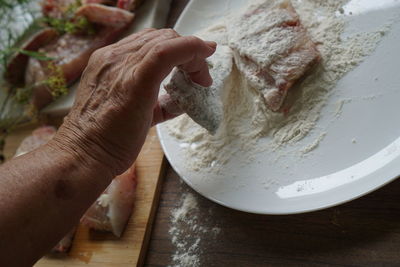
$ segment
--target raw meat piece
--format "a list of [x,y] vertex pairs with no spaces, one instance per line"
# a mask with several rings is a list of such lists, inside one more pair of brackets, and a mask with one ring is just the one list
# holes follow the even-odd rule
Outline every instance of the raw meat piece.
[[[94,4],[99,5],[105,7],[111,7],[117,5],[117,0],[85,0],[81,1],[73,0],[44,0],[42,3],[42,12],[44,16],[55,18],[63,18],[67,17],[68,19],[71,15],[71,7],[75,8],[77,7],[81,8],[90,5]],[[105,11],[94,9],[94,12],[99,12],[103,13]],[[77,15],[80,15],[78,14],[74,13]],[[96,21],[91,21],[94,22]]]
[[120,237],[129,219],[132,212],[135,198],[136,179],[135,166],[133,166],[122,174],[114,178],[114,179],[111,183],[84,215],[81,220],[83,224],[88,226],[93,229],[103,231],[111,231],[115,236]]
[[115,5],[116,0],[83,0],[82,3],[83,5],[88,4],[96,3],[99,4],[114,5]]
[[[61,70],[68,86],[75,81],[81,74],[86,66],[91,54],[97,49],[112,43],[119,37],[133,21],[134,15],[128,11],[115,7],[99,4],[108,1],[96,0],[85,1],[72,16],[84,16],[90,21],[96,24],[97,31],[95,35],[87,34],[65,34],[56,40],[42,47],[39,51],[56,60],[50,61],[40,61],[30,57],[27,69],[25,73],[25,82],[29,85],[34,85],[32,102],[39,110],[52,101],[54,96],[47,83],[43,83],[51,74],[55,67],[49,69],[49,63],[55,66]],[[56,18],[63,18],[70,6],[77,3],[75,0],[45,0],[42,6],[44,15]]]
[[130,12],[120,8],[107,6],[100,4],[93,3],[91,4],[86,4],[80,7],[76,12],[77,16],[81,15],[86,17],[90,22],[95,23],[101,24],[106,26],[119,27],[123,27],[131,22],[134,18],[134,14]]
[[165,89],[170,95],[172,100],[176,102],[180,108],[184,111],[195,121],[211,133],[215,133],[221,123],[223,116],[223,101],[222,101],[224,89],[227,85],[232,69],[233,62],[231,49],[227,46],[219,45],[214,55],[207,59],[209,66],[209,70],[214,83],[209,87],[203,87],[192,82],[182,70],[176,69],[173,72],[169,83],[165,85]]
[[[68,84],[70,84],[79,78],[87,64],[90,56],[94,51],[115,41],[124,31],[127,25],[124,27],[119,28],[111,27],[103,27],[95,36],[89,35],[83,35],[65,34],[51,43],[38,50],[50,57],[55,58],[55,60],[51,62],[60,67]],[[49,89],[46,84],[42,84],[39,83],[46,79],[48,75],[48,61],[39,61],[30,57],[25,77],[26,84],[39,84],[38,86],[34,87],[33,94],[33,103],[38,109],[42,108],[47,104],[51,102],[53,98]]]
[[51,251],[51,252],[56,253],[67,253],[71,247],[72,243],[74,237],[76,232],[76,228],[74,228],[61,240],[58,243]]
[[42,3],[42,11],[43,15],[54,18],[63,18],[65,13],[71,5],[72,5],[76,4],[77,0],[44,0]]
[[278,111],[281,107],[289,89],[300,78],[314,65],[319,61],[320,55],[315,45],[309,36],[306,29],[302,25],[296,12],[289,1],[263,1],[249,7],[244,14],[235,18],[227,24],[227,29],[229,42],[229,46],[234,50],[235,61],[239,69],[244,75],[252,87],[260,91],[264,97],[267,106],[273,111]]
[[[20,85],[24,84],[24,79],[27,63],[28,65],[29,56],[26,55],[19,52],[16,52],[11,58],[8,62],[7,67],[5,74],[5,78],[11,83],[15,85]],[[51,28],[46,28],[37,32],[31,36],[28,40],[24,41],[20,48],[27,51],[37,51],[41,47],[49,43],[58,37],[58,32]]]
[[117,5],[117,7],[127,10],[134,11],[145,1],[143,0],[118,0]]

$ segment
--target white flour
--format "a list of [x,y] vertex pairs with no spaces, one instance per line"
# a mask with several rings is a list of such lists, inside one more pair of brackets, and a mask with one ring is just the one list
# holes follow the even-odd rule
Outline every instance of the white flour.
[[[172,243],[177,248],[172,258],[175,267],[196,267],[201,266],[201,258],[202,254],[201,243],[202,241],[201,236],[211,232],[211,236],[214,238],[220,233],[221,229],[207,219],[205,218],[199,218],[199,208],[196,196],[191,193],[185,193],[182,197],[181,206],[172,211],[171,218],[171,225],[169,232],[172,238]],[[211,209],[208,213],[212,213]]]
[[[308,30],[313,40],[319,44],[318,48],[322,56],[322,63],[313,70],[311,74],[291,91],[286,102],[291,104],[287,114],[274,113],[266,109],[264,104],[256,90],[250,87],[234,68],[235,86],[230,91],[225,99],[224,106],[225,116],[220,127],[215,135],[211,135],[185,115],[179,117],[167,123],[168,132],[181,142],[181,146],[190,160],[186,164],[189,169],[196,171],[207,168],[218,173],[234,154],[240,152],[250,153],[249,159],[256,153],[267,150],[274,151],[301,140],[312,131],[316,131],[316,123],[320,116],[320,112],[333,90],[331,90],[342,77],[360,63],[368,55],[373,52],[383,35],[389,30],[389,26],[369,32],[357,33],[349,36],[343,37],[345,25],[344,17],[336,15],[346,1],[328,0],[298,0],[292,2],[300,17],[303,24]],[[317,147],[327,133],[321,132],[315,141],[297,152],[301,154],[308,153]],[[216,30],[208,36],[218,41],[224,41],[224,36],[217,37]],[[258,142],[261,138],[270,141],[263,145]],[[220,25],[217,32],[223,32]],[[343,102],[338,108],[339,115]]]
[[165,88],[173,100],[179,102],[182,109],[201,126],[213,133],[215,132],[223,118],[223,92],[228,91],[232,86],[229,81],[231,76],[233,64],[233,59],[232,50],[227,46],[219,45],[214,54],[207,62],[209,67],[210,74],[213,80],[213,84],[209,87],[203,87],[188,81],[185,73],[180,70],[175,69],[171,75],[172,77],[170,81],[165,87]]

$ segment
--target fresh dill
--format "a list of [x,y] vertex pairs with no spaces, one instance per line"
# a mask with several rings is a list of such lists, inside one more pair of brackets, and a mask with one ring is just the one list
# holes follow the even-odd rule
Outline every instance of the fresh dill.
[[70,4],[64,8],[60,7],[61,10],[59,16],[47,16],[43,18],[43,21],[51,27],[58,31],[61,34],[67,33],[72,34],[80,33],[87,34],[94,34],[95,30],[93,25],[86,17],[82,16],[76,16],[75,13],[78,8],[82,6],[82,2],[80,0],[76,0],[76,1]]
[[[8,134],[20,123],[35,120],[37,112],[31,101],[34,89],[38,86],[45,86],[50,92],[54,100],[68,92],[67,84],[62,69],[53,62],[54,58],[49,57],[43,53],[35,51],[30,51],[22,49],[24,42],[34,33],[46,26],[54,26],[43,18],[40,0],[0,0],[0,163],[4,157],[2,153],[4,146],[4,141]],[[7,65],[12,56],[18,53],[42,61],[48,61],[47,65],[47,78],[34,84],[27,84],[23,87],[18,87],[5,81],[2,77],[7,69]],[[93,27],[89,22],[81,18],[75,18],[73,15],[76,9],[81,5],[81,1],[77,1],[72,5],[68,6],[66,12],[69,18],[62,21],[63,25],[57,29],[62,33],[89,33],[93,32]]]
[[90,35],[95,33],[94,27],[92,23],[89,22],[87,18],[82,16],[78,16],[70,19],[46,17],[42,19],[46,23],[51,27],[61,34],[67,33],[72,34],[81,33],[85,33]]
[[44,81],[43,82],[49,89],[50,92],[53,98],[53,100],[57,99],[62,96],[67,94],[68,93],[68,89],[66,80],[64,76],[64,74],[60,66],[55,65],[53,62],[49,62],[47,66],[47,70],[48,69],[50,74],[48,78]]

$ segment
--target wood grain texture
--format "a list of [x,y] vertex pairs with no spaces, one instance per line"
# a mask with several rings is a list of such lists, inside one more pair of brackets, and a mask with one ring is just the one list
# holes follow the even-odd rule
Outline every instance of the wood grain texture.
[[168,232],[171,227],[171,214],[174,208],[181,206],[182,196],[188,192],[193,193],[198,200],[199,209],[191,216],[200,218],[199,224],[209,229],[215,226],[221,228],[221,232],[216,236],[210,231],[200,234],[188,229],[184,229],[184,235],[195,239],[200,238],[200,266],[236,267],[249,266],[255,267],[260,266],[400,266],[400,180],[394,182],[375,192],[361,198],[340,206],[316,212],[305,214],[282,216],[272,216],[258,215],[241,212],[226,208],[212,202],[197,194],[181,181],[179,177],[169,166],[164,182],[158,212],[156,219],[145,265],[149,267],[162,266],[178,266],[173,264],[172,257],[177,249],[172,242],[172,237]]
[[[151,129],[140,154],[136,162],[137,169],[138,183],[135,198],[135,206],[131,217],[122,237],[119,239],[115,237],[110,233],[103,233],[92,231],[83,226],[79,226],[70,252],[65,256],[46,256],[39,261],[35,266],[39,267],[52,266],[135,266],[140,264],[144,258],[151,231],[151,226],[156,209],[157,208],[159,189],[163,174],[164,167],[163,160],[164,157],[154,128]],[[30,134],[37,125],[28,125],[22,127],[16,131],[7,140],[5,152],[6,157],[10,158],[24,137]]]

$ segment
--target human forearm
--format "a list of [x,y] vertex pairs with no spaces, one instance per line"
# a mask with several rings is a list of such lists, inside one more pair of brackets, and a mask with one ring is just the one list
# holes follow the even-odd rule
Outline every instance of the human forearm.
[[93,54],[83,75],[76,96],[76,101],[70,113],[56,135],[50,143],[30,153],[12,160],[0,168],[0,254],[0,266],[30,265],[55,244],[79,219],[84,212],[109,183],[114,176],[125,171],[136,159],[150,126],[175,116],[166,109],[164,100],[157,100],[161,82],[174,67],[178,67],[187,73],[193,81],[203,86],[209,86],[212,82],[205,59],[213,54],[217,45],[212,42],[205,42],[195,37],[182,37],[170,29],[158,30],[146,29],[107,47],[102,48]]
[[14,159],[0,167],[1,178],[0,197],[1,195],[0,208],[2,212],[0,219],[0,249],[1,253],[0,266],[30,266],[53,246],[69,230],[78,223],[80,217],[106,187],[112,179],[112,175],[103,168],[100,163],[93,160],[78,161],[76,156],[51,144],[42,147],[32,152]]

